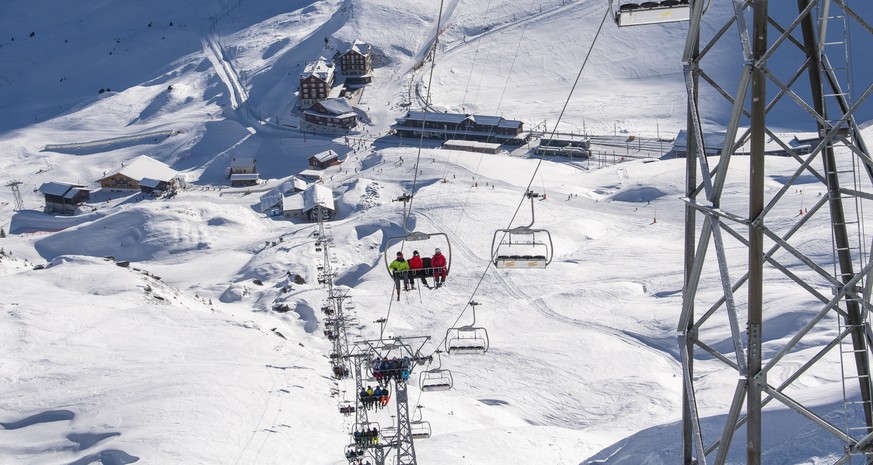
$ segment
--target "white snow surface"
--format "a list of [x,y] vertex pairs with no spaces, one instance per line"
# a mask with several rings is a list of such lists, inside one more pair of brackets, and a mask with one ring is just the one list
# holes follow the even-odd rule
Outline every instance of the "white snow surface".
[[[418,66],[437,30],[438,4],[402,0],[244,1],[191,0],[64,2],[5,1],[0,42],[0,169],[4,181],[19,180],[25,209],[16,212],[10,189],[0,193],[0,320],[0,464],[343,464],[352,420],[337,413],[337,402],[354,399],[354,383],[331,379],[320,308],[327,291],[317,283],[314,225],[259,213],[259,196],[306,167],[309,156],[331,149],[347,161],[327,171],[324,185],[334,190],[338,217],[330,227],[336,284],[350,289],[361,324],[351,339],[379,337],[377,318],[388,316],[386,335],[432,337],[425,350],[435,350],[451,326],[472,321],[466,302],[479,301],[475,322],[489,331],[491,349],[482,356],[442,356],[454,376],[454,390],[425,394],[410,386],[410,409],[433,426],[432,438],[414,441],[419,464],[669,464],[680,460],[681,380],[676,328],[681,302],[685,175],[684,160],[644,158],[601,164],[452,151],[377,138],[417,100],[410,89],[426,91],[431,65]],[[553,128],[607,7],[602,1],[509,2],[445,2],[431,90],[435,109],[494,115]],[[564,130],[670,137],[685,126],[685,89],[680,61],[687,25],[618,29],[607,19],[560,126]],[[345,50],[357,39],[373,46],[374,77],[355,106],[365,124],[347,140],[298,132],[294,93],[304,62]],[[38,186],[51,180],[95,187],[97,178],[140,155],[148,155],[187,175],[191,187],[168,199],[101,190],[73,217],[44,215]],[[407,292],[398,303],[383,263],[382,244],[402,232],[402,204],[392,200],[415,188],[410,227],[448,234],[452,263],[445,289]],[[556,255],[548,269],[507,271],[488,268],[493,231],[530,222],[530,208],[522,196],[529,187],[548,196],[535,202],[536,226],[551,231]],[[774,408],[766,426],[765,463],[827,463],[839,445],[787,409]],[[767,343],[783,342],[816,307],[772,278],[767,300],[787,309],[767,316]],[[826,416],[843,408],[838,362],[824,362],[792,394]],[[725,414],[737,379],[722,365],[698,359],[704,424]],[[264,186],[228,189],[223,176],[233,157],[255,158]],[[742,62],[735,50],[715,50],[710,72],[735,88]],[[745,204],[747,161],[734,159],[723,205]],[[831,254],[827,220],[802,231],[805,250]],[[797,166],[791,158],[768,158],[768,192],[777,191]],[[705,124],[715,129],[730,116],[724,104],[705,106]],[[788,218],[822,191],[815,185],[793,196]],[[726,20],[731,2],[713,2],[707,16]],[[820,348],[813,345],[788,357],[799,364]],[[708,329],[730,341],[725,321]],[[702,283],[720,291],[718,275],[705,275]],[[437,242],[421,245],[423,255],[449,245]],[[838,330],[835,323],[820,332],[822,344]],[[370,414],[387,425],[393,410]],[[731,451],[731,464],[743,461],[744,450]],[[293,311],[273,312],[282,303]]]

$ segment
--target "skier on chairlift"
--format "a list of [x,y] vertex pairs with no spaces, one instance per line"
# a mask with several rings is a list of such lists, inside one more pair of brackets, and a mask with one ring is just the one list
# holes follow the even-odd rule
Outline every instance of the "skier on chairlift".
[[421,275],[423,279],[423,263],[418,251],[416,249],[413,253],[413,257],[408,260],[409,268],[410,269],[409,273],[410,289],[415,289],[415,281],[416,277]]
[[401,279],[403,282],[404,290],[408,290],[409,282],[409,264],[404,258],[402,252],[397,252],[397,257],[389,266],[389,270],[393,273],[397,295],[397,301],[400,301],[400,289]]
[[433,269],[435,286],[438,289],[445,281],[447,273],[447,262],[445,256],[441,252],[439,248],[436,248],[434,255],[431,260],[431,265]]

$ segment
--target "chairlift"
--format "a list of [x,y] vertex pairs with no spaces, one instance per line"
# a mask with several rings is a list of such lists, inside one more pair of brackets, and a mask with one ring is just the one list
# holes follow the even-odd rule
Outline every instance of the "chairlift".
[[348,400],[344,400],[339,402],[338,407],[340,413],[344,415],[350,415],[355,412],[356,407],[354,402]]
[[429,422],[423,420],[421,411],[423,407],[420,405],[416,405],[417,414],[414,414],[412,420],[409,424],[410,428],[410,435],[415,439],[425,439],[431,437],[431,427]]
[[359,444],[352,443],[346,446],[345,451],[345,455],[350,464],[358,463],[358,460],[365,455],[365,451],[363,447]]
[[350,301],[345,303],[345,310],[350,311],[354,310],[356,307],[355,303]]
[[531,200],[531,221],[529,225],[506,229],[498,229],[494,234],[492,242],[491,255],[495,268],[546,268],[553,258],[553,244],[549,230],[532,228],[535,221],[534,208],[534,199],[541,196],[531,191],[524,193]]
[[318,252],[322,252],[322,242],[319,240],[318,239],[315,243],[315,251]]
[[436,351],[438,358],[437,367],[423,371],[420,376],[419,383],[419,388],[424,392],[450,390],[453,385],[453,379],[450,370],[441,368],[441,360],[439,357],[440,350]]
[[470,304],[473,314],[473,322],[469,325],[450,328],[447,330],[445,346],[447,354],[484,354],[489,349],[489,341],[487,331],[484,327],[479,327],[475,326],[475,307],[480,303],[471,301]]
[[[352,435],[354,443],[353,445],[364,448],[372,446],[378,445],[379,441],[378,435],[382,435],[384,434],[378,423],[374,422],[358,422],[353,425]],[[367,436],[363,434],[369,434],[373,429],[374,427],[378,436]],[[361,437],[357,438],[354,435],[356,431],[362,433]]]
[[646,1],[638,3],[634,1],[618,1],[616,9],[612,7],[612,0],[610,0],[610,6],[615,22],[619,27],[639,25],[656,24],[685,21],[689,21],[691,10],[689,0],[678,0]]
[[411,421],[410,424],[410,432],[411,436],[415,439],[425,439],[430,437],[432,432],[431,427],[428,421]]
[[[397,252],[404,252],[404,256],[407,260],[413,256],[411,252],[407,253],[403,251],[408,241],[412,250],[420,250],[422,258],[433,256],[436,249],[440,249],[441,254],[446,258],[446,275],[450,271],[452,254],[450,241],[446,233],[439,232],[429,233],[418,231],[409,231],[408,226],[408,212],[404,211],[403,226],[404,231],[402,236],[391,237],[386,240],[383,255],[386,269],[391,277],[394,278],[393,274],[389,267],[391,262],[395,259]],[[404,202],[404,205],[413,199],[409,193],[394,200]],[[432,276],[435,268],[425,268],[421,270],[425,276]],[[400,250],[394,250],[394,246],[400,244]],[[416,278],[410,275],[410,279]]]

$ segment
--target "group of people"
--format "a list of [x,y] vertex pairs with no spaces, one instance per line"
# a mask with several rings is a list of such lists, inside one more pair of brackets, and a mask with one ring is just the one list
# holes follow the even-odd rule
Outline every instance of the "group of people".
[[370,386],[368,386],[360,391],[359,396],[362,403],[366,409],[378,409],[387,405],[390,399],[390,392],[387,387],[383,388],[379,384],[375,389]]
[[397,357],[390,358],[382,358],[378,357],[374,358],[371,364],[372,371],[376,380],[380,383],[384,381],[387,383],[393,378],[398,381],[407,381],[411,373],[411,364],[408,356],[405,356],[401,359]]
[[377,429],[378,428],[374,427],[369,429],[356,430],[353,434],[355,444],[360,445],[374,445],[379,443],[379,434]]
[[333,374],[336,379],[342,379],[346,378],[350,376],[350,370],[346,367],[342,365],[335,365],[333,368]]
[[398,251],[395,260],[389,265],[389,269],[392,273],[394,278],[398,302],[400,298],[401,281],[402,282],[404,292],[415,288],[415,278],[420,276],[422,284],[430,289],[432,287],[427,283],[426,276],[433,275],[434,279],[434,288],[440,288],[445,281],[447,273],[447,260],[438,247],[432,257],[421,257],[417,250],[413,251],[413,257],[407,261],[402,252]]

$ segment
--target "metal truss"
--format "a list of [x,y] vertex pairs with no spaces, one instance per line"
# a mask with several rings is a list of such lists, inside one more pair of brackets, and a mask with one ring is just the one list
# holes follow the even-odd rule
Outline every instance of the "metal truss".
[[[730,450],[745,447],[746,464],[760,465],[767,445],[762,440],[766,414],[790,409],[835,444],[836,464],[873,460],[873,385],[870,378],[871,332],[869,321],[872,261],[863,216],[864,201],[873,200],[873,163],[854,118],[873,91],[873,84],[849,93],[848,53],[835,65],[829,57],[831,49],[848,50],[849,34],[844,34],[844,42],[834,41],[835,23],[851,24],[853,32],[873,36],[871,22],[841,0],[800,0],[776,3],[765,0],[731,0],[734,14],[709,37],[701,37],[706,1],[692,1],[689,30],[683,58],[688,105],[688,138],[686,166],[684,285],[682,309],[678,327],[683,376],[682,464],[727,463]],[[720,156],[707,158],[700,102],[701,91],[723,97],[731,107]],[[838,411],[811,404],[803,394],[804,378],[838,364],[844,403]],[[781,139],[778,131],[768,126],[776,109],[792,106],[818,134],[805,148]],[[727,45],[742,52],[743,65],[735,94],[705,71],[715,51]],[[724,198],[729,176],[729,165],[741,156],[749,163],[747,211],[738,211],[735,199]],[[798,163],[792,172],[779,171],[782,187],[767,184],[767,143]],[[798,318],[798,327],[789,334],[768,338],[765,325],[774,316],[789,312]],[[726,376],[735,385],[732,394],[706,386],[700,380]],[[796,192],[818,186],[824,194],[797,209]],[[825,226],[831,231],[831,253],[821,254],[823,242],[806,231],[822,231]],[[713,405],[728,405],[727,411],[712,415]],[[746,440],[734,437],[744,427]],[[786,73],[784,63],[798,64]],[[794,298],[783,304],[786,293]]]

